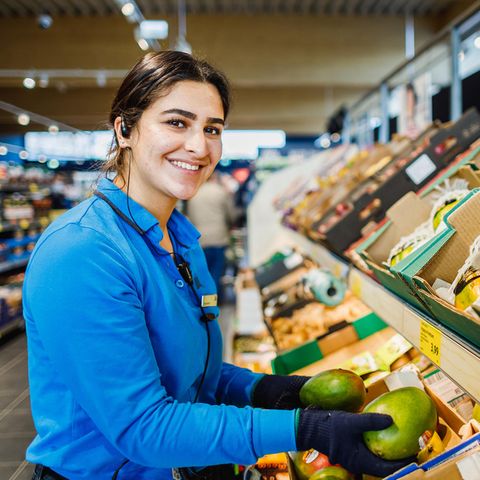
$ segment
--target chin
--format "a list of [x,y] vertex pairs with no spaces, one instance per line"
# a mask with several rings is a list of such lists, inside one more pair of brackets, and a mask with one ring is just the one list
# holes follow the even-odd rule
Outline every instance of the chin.
[[196,188],[192,190],[187,190],[180,192],[176,192],[178,193],[173,196],[178,200],[187,201],[194,197],[198,190],[198,188]]

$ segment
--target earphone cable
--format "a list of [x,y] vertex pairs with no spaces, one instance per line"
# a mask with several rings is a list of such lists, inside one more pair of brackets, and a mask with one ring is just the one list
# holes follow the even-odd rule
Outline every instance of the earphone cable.
[[130,209],[130,205],[129,201],[130,197],[129,192],[130,182],[131,164],[133,157],[133,153],[130,152],[131,157],[130,158],[128,164],[127,186],[126,194],[127,198],[127,209],[129,213],[131,219],[136,226],[140,231],[143,231],[140,226],[136,222]]

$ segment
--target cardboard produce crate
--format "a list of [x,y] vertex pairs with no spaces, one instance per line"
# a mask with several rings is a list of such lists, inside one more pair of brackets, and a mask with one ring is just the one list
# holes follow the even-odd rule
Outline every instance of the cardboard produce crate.
[[[409,284],[414,292],[426,305],[431,312],[433,318],[465,338],[469,342],[480,348],[480,321],[475,317],[459,309],[437,296],[433,288],[433,284],[437,278],[452,283],[469,254],[470,247],[473,242],[480,234],[480,189],[475,189],[453,209],[446,216],[447,229],[419,249],[418,255],[411,261],[407,267],[398,272]],[[394,266],[393,270],[397,271]]]
[[372,313],[350,323],[344,322],[334,327],[330,332],[300,346],[282,353],[272,360],[272,369],[273,373],[285,375],[318,361],[330,354],[342,348],[355,343],[381,330],[388,327],[376,314]]
[[456,123],[443,126],[440,131],[431,137],[428,145],[422,150],[409,158],[403,158],[389,164],[379,171],[367,182],[361,185],[349,195],[348,199],[330,210],[321,220],[313,224],[312,231],[309,236],[317,239],[336,252],[342,254],[352,243],[360,238],[362,230],[371,222],[378,222],[384,218],[388,209],[400,198],[410,191],[419,191],[444,169],[461,153],[468,149],[472,143],[480,137],[480,116],[474,108],[464,114]]

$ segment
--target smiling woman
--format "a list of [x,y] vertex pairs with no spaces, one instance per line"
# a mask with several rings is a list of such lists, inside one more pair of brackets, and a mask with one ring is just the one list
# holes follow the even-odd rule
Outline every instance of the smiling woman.
[[105,170],[114,174],[113,181],[103,178],[94,195],[54,221],[38,240],[27,270],[24,286],[24,312],[28,342],[29,373],[32,414],[38,434],[27,449],[27,460],[37,464],[33,479],[106,480],[144,480],[191,479],[232,480],[235,476],[231,463],[251,464],[264,454],[312,448],[328,453],[353,432],[348,451],[357,470],[365,464],[367,473],[382,474],[397,469],[359,447],[360,431],[391,425],[388,417],[376,421],[360,416],[344,418],[337,414],[334,427],[329,412],[302,414],[298,391],[307,379],[299,377],[262,376],[223,362],[216,289],[199,242],[199,232],[175,207],[177,201],[191,198],[212,173],[222,154],[221,134],[229,111],[229,86],[224,76],[207,63],[181,52],[162,52],[145,56],[127,74],[113,102],[110,118],[116,137]]

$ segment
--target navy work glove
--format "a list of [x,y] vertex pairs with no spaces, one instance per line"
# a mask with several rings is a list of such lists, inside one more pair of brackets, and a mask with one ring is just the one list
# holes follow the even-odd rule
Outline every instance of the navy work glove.
[[301,388],[310,378],[305,376],[292,376],[270,375],[266,375],[259,380],[254,389],[252,397],[252,407],[268,409],[294,409],[302,407],[299,397],[299,392]]
[[363,432],[384,429],[390,426],[394,420],[388,415],[373,413],[356,414],[338,411],[326,411],[312,408],[299,411],[297,430],[297,450],[302,451],[312,448],[327,455],[332,464],[339,464],[354,474],[368,474],[376,476],[385,477],[396,471],[415,460],[415,457],[399,461],[386,461],[370,452],[363,441]]

